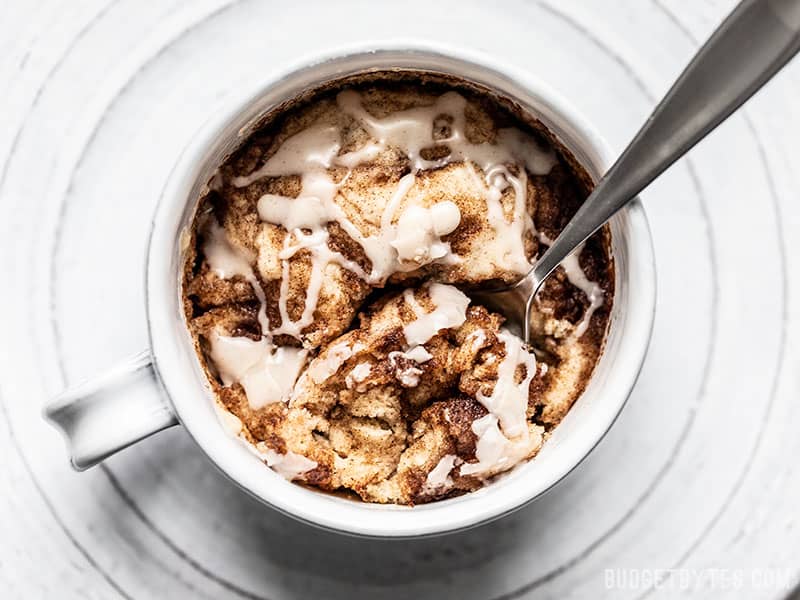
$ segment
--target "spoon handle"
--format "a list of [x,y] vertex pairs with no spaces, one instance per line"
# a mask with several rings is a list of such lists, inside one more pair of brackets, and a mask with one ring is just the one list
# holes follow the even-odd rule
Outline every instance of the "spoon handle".
[[531,271],[526,282],[533,291],[575,249],[666,169],[729,116],[776,73],[800,48],[800,0],[743,0],[717,29],[686,68],[620,157],[600,181],[592,193]]

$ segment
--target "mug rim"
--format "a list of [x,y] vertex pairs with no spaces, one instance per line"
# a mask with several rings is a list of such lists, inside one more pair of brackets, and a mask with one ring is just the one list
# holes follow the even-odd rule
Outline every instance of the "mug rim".
[[[221,427],[215,400],[195,354],[179,300],[175,312],[175,300],[180,298],[183,248],[175,252],[175,239],[186,240],[180,233],[187,209],[193,216],[196,202],[190,190],[197,187],[199,166],[211,159],[212,148],[225,128],[238,120],[237,138],[246,138],[243,118],[254,104],[281,84],[327,68],[327,81],[346,76],[339,69],[344,62],[361,59],[375,65],[382,60],[436,60],[493,76],[537,103],[533,112],[574,155],[580,164],[595,176],[611,164],[613,156],[605,142],[571,104],[532,74],[497,64],[489,56],[456,47],[410,41],[349,46],[303,59],[292,67],[264,77],[203,126],[177,160],[163,190],[152,221],[148,246],[145,288],[148,330],[154,368],[181,424],[217,468],[246,492],[271,507],[302,521],[326,529],[359,536],[401,538],[437,535],[473,527],[511,513],[546,493],[587,457],[614,423],[631,392],[643,364],[652,331],[655,308],[655,266],[650,229],[641,203],[637,198],[614,218],[630,249],[628,280],[636,280],[629,291],[633,296],[623,315],[627,329],[634,328],[620,343],[627,360],[612,372],[614,391],[602,396],[602,418],[591,424],[581,439],[565,440],[569,453],[560,448],[556,464],[545,481],[528,481],[522,473],[509,484],[509,474],[479,490],[458,497],[413,507],[357,502],[289,482],[263,464],[243,443]],[[587,394],[601,364],[609,359],[604,348],[586,388],[575,404]],[[511,471],[518,472],[533,464],[551,443],[550,439],[537,456]],[[616,312],[621,274],[617,264],[613,316]],[[500,95],[517,99],[506,89],[493,87]],[[388,70],[388,66],[372,68],[362,67],[360,72]],[[606,338],[607,343],[616,324],[612,318]],[[468,75],[453,71],[452,75],[471,81]],[[424,67],[407,66],[409,70],[425,71]]]

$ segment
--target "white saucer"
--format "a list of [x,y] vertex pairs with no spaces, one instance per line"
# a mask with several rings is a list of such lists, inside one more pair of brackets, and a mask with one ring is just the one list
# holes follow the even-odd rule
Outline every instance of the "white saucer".
[[[122,0],[92,7],[51,2],[0,25],[10,49],[0,57],[0,78],[8,92],[0,101],[0,333],[0,404],[3,410],[0,573],[16,596],[261,598],[316,597],[410,598],[639,597],[653,589],[644,583],[619,589],[626,569],[729,570],[742,569],[748,597],[781,598],[798,578],[800,479],[795,472],[800,449],[800,300],[800,160],[796,150],[800,132],[800,63],[791,66],[757,98],[644,195],[656,244],[659,296],[653,343],[637,388],[617,424],[588,460],[550,494],[513,516],[466,533],[425,541],[363,541],[311,529],[258,505],[218,474],[180,428],[169,430],[81,475],[69,470],[62,441],[39,417],[45,398],[145,347],[142,263],[150,215],[172,160],[221,95],[262,68],[349,41],[402,37],[441,40],[490,52],[524,68],[532,69],[581,109],[616,148],[622,147],[726,8],[688,3],[610,5],[601,3],[420,1],[390,3],[324,2],[140,2]],[[680,570],[658,585],[657,593],[671,598],[682,583]],[[709,589],[696,575],[686,597],[707,597]]]

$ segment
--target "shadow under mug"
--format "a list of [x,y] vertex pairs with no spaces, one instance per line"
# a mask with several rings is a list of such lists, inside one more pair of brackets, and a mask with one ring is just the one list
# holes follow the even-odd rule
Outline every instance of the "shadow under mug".
[[645,357],[654,318],[655,300],[655,267],[650,232],[641,204],[636,200],[610,220],[611,248],[615,266],[615,295],[606,344],[587,388],[535,458],[521,465],[484,488],[459,497],[413,507],[364,503],[319,492],[284,480],[224,429],[208,383],[201,369],[184,318],[180,287],[184,252],[197,203],[217,166],[251,134],[262,116],[285,101],[327,83],[367,72],[402,70],[454,76],[490,90],[510,100],[540,120],[571,153],[596,181],[613,159],[603,142],[569,104],[530,73],[517,71],[484,56],[459,48],[406,43],[345,49],[334,54],[303,61],[297,68],[268,76],[264,81],[238,95],[196,134],[171,171],[153,219],[147,258],[145,285],[150,347],[106,374],[62,393],[45,410],[45,416],[65,434],[73,467],[82,471],[114,453],[169,426],[181,424],[221,472],[263,503],[310,524],[354,535],[393,538],[440,534],[475,526],[516,510],[551,488],[585,458],[614,422],[631,391]]

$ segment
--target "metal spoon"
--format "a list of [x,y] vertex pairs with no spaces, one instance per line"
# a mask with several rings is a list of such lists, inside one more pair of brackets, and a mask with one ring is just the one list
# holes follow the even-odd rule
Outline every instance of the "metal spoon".
[[528,274],[513,286],[496,290],[477,290],[471,293],[474,300],[504,315],[510,328],[521,334],[526,343],[530,342],[530,309],[535,295],[551,272],[589,237],[673,163],[735,111],[760,88],[800,50],[800,0],[743,0],[713,34],[686,68],[617,161],[602,178],[588,198]]

